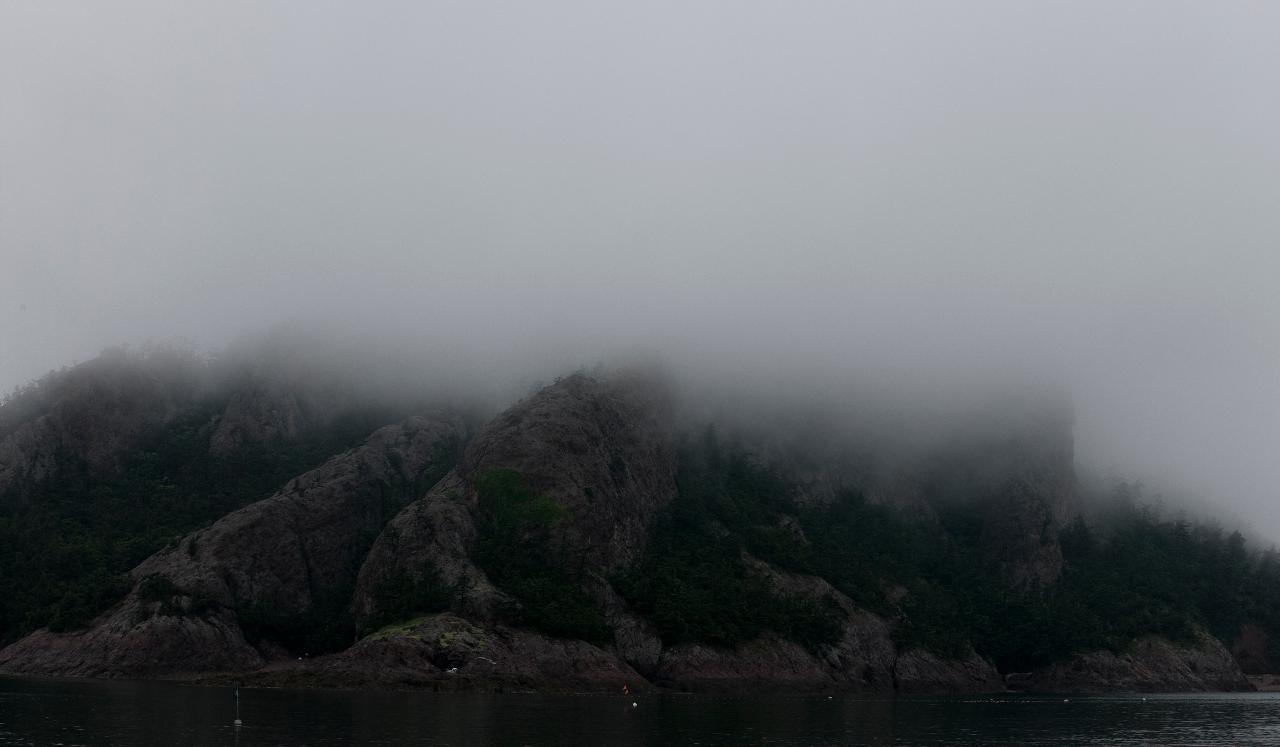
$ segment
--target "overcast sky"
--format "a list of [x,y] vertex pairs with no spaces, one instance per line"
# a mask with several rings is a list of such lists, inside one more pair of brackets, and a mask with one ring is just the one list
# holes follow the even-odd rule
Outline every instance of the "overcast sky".
[[616,349],[642,348],[735,372],[849,374],[868,371],[928,381],[1005,376],[1050,376],[1075,392],[1080,460],[1097,468],[1160,474],[1196,485],[1216,507],[1280,538],[1280,2],[567,2],[512,3],[0,2],[0,390],[95,353],[108,344],[183,337],[207,349],[289,318],[435,343],[443,356],[495,354],[590,363]]

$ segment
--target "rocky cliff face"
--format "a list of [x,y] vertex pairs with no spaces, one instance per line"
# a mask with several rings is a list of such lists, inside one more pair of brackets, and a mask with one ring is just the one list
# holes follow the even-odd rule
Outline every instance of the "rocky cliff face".
[[928,463],[920,466],[918,472],[927,475],[925,491],[932,505],[941,512],[954,505],[976,508],[982,517],[981,541],[988,564],[1016,592],[1051,587],[1062,571],[1063,559],[1057,536],[1074,503],[1076,480],[1074,463],[1073,420],[1069,406],[1059,405],[1008,415],[1002,425],[963,432]]
[[[140,441],[192,405],[201,389],[198,374],[192,367],[179,361],[158,367],[154,362],[118,353],[109,354],[62,374],[45,385],[46,391],[27,393],[28,398],[38,394],[43,403],[39,410],[0,427],[0,502],[21,503],[30,487],[53,476],[58,470],[84,467],[98,476],[115,470]],[[17,402],[5,407],[17,411],[23,403]]]
[[[344,617],[358,567],[372,539],[399,507],[450,467],[464,434],[461,424],[449,417],[417,417],[376,431],[364,444],[289,482],[278,494],[226,516],[208,528],[184,537],[177,546],[152,556],[132,571],[133,588],[125,600],[84,631],[62,634],[40,631],[0,651],[0,671],[75,675],[150,676],[256,668],[283,650],[270,636],[274,628],[314,626]],[[354,638],[354,629],[347,623],[347,634]]]
[[492,470],[503,469],[519,473],[532,488],[564,509],[568,518],[561,537],[570,556],[581,559],[591,572],[606,573],[633,562],[643,549],[648,525],[675,495],[675,464],[666,399],[660,383],[643,377],[623,374],[604,381],[577,374],[562,380],[500,415],[470,443],[458,468],[425,496],[396,517],[379,538],[361,570],[356,597],[357,616],[363,621],[377,615],[377,587],[400,575],[419,576],[428,562],[440,570],[449,585],[463,578],[469,585],[466,609],[484,617],[505,599],[470,559],[476,532],[474,513],[478,505],[476,478]]
[[[616,633],[610,645],[552,638],[523,629],[446,613],[425,616],[377,631],[343,653],[301,661],[280,661],[248,675],[247,681],[260,685],[413,687],[440,690],[544,690],[616,692],[626,685],[635,692],[657,687],[692,692],[784,691],[789,692],[995,692],[1004,690],[1003,680],[990,664],[975,654],[961,660],[946,660],[921,650],[898,652],[892,642],[890,626],[877,616],[860,611],[830,589],[849,609],[840,642],[817,653],[771,634],[732,648],[687,644],[665,647],[643,622],[610,617]],[[789,580],[817,591],[829,589],[821,579],[793,577]]]
[[1195,645],[1178,645],[1158,637],[1149,637],[1138,640],[1122,653],[1103,651],[1078,654],[1070,659],[1034,672],[1010,675],[1007,679],[1013,689],[1035,693],[1250,691],[1254,688],[1221,642],[1203,633]]
[[[797,496],[771,496],[769,523],[743,524],[728,566],[764,583],[771,595],[835,615],[834,633],[818,642],[780,635],[781,624],[716,647],[663,633],[615,591],[644,560],[659,518],[679,512],[681,470],[669,394],[660,381],[623,371],[607,377],[569,376],[512,407],[470,439],[462,422],[445,415],[418,416],[376,431],[362,444],[289,481],[275,495],[233,512],[150,557],[131,571],[128,596],[84,630],[64,634],[40,630],[0,651],[0,671],[59,675],[217,677],[230,675],[262,684],[501,689],[615,690],[656,686],[691,691],[742,690],[909,692],[994,692],[1007,684],[991,663],[964,645],[949,659],[902,635],[904,586],[883,604],[813,563],[749,550],[749,537],[771,539],[785,533],[796,554],[810,548],[798,512],[834,506],[844,491],[861,491],[883,516],[886,505],[936,529],[952,505],[972,508],[986,564],[1015,592],[1052,586],[1063,567],[1056,536],[1074,489],[1069,418],[1028,419],[996,435],[985,433],[948,452],[878,471],[854,455],[831,467],[806,462],[792,483]],[[522,602],[482,570],[475,554],[484,525],[482,483],[496,471],[515,474],[556,512],[554,559],[600,615],[603,636],[550,636],[511,612]],[[56,468],[59,450],[74,449],[88,463],[110,471],[144,430],[186,408],[185,390],[124,377],[99,405],[78,401],[9,428],[0,446],[0,479],[19,480]],[[1244,689],[1248,686],[1223,646],[1207,638],[1193,648],[1145,638],[1123,655],[1095,651],[1029,674],[1010,676],[1009,684],[1028,691]],[[316,406],[280,382],[260,381],[230,392],[207,429],[210,452],[228,454],[292,440],[312,426]],[[449,591],[448,603],[412,610],[387,594],[430,583]],[[708,537],[729,536],[731,520],[717,513]],[[858,581],[878,588],[897,581],[873,576]]]
[[296,393],[282,382],[266,380],[254,382],[248,386],[233,392],[210,440],[210,452],[217,456],[225,456],[243,448],[267,445],[275,441],[289,441],[297,438],[306,425],[305,417]]

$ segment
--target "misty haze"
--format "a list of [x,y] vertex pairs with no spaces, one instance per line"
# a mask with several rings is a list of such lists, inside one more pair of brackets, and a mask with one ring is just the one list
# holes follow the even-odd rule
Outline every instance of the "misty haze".
[[[282,704],[247,743],[318,743],[301,715],[356,742],[463,744],[482,720],[492,743],[1092,744],[1108,738],[1187,744],[1178,714],[1207,708],[1214,726],[1197,744],[1280,743],[1280,719],[1259,713],[1280,686],[1280,167],[1280,7],[1261,3],[610,3],[470,4],[0,3],[0,689],[0,745],[67,741],[55,722],[111,743],[143,744],[133,707],[191,714],[155,740],[220,745],[241,737],[225,707],[297,687],[296,713]],[[912,697],[994,695],[1079,709],[1048,731],[960,698],[933,712]],[[1083,693],[1227,693],[1223,700],[1103,701]],[[732,693],[739,709],[706,715],[670,693]],[[606,720],[566,694],[607,693],[622,715]],[[115,702],[121,719],[59,702]],[[541,693],[503,705],[481,693]],[[770,708],[751,696],[806,698]],[[179,680],[201,689],[118,681]],[[330,708],[322,689],[352,690]]]

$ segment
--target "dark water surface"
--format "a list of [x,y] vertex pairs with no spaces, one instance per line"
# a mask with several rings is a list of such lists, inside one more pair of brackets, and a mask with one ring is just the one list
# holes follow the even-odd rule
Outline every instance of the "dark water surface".
[[241,690],[243,728],[234,728],[235,707],[232,689],[147,682],[53,680],[0,678],[0,745],[198,745],[202,746],[315,745],[886,745],[1280,745],[1280,694],[1088,697],[940,697],[881,699],[834,697],[640,695],[636,697],[445,694],[299,690]]

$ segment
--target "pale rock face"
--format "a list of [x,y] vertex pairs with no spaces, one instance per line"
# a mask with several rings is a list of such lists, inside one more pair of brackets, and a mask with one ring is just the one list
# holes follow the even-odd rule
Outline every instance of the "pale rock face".
[[573,548],[585,555],[589,566],[606,572],[635,563],[643,550],[650,521],[675,497],[675,464],[672,428],[661,383],[641,376],[623,373],[600,381],[583,375],[570,376],[507,411],[487,427],[468,448],[461,469],[471,476],[496,468],[518,471],[536,491],[551,498],[569,511],[568,540]]
[[[275,495],[234,512],[144,561],[130,573],[135,585],[126,600],[100,618],[86,631],[61,635],[40,631],[0,651],[0,670],[51,674],[150,675],[252,668],[262,664],[262,655],[245,641],[234,611],[250,604],[284,617],[304,615],[316,607],[324,593],[351,588],[368,543],[426,477],[444,472],[465,433],[455,418],[415,417],[375,432],[361,445],[290,481]],[[146,600],[143,585],[152,577],[162,577],[180,592],[169,603],[190,612],[183,615],[162,614],[159,602]]]
[[603,607],[607,624],[613,630],[614,642],[613,648],[619,657],[644,676],[653,677],[659,666],[663,645],[656,629],[649,621],[629,611],[624,601],[603,578],[595,578],[590,590]]
[[291,389],[279,383],[262,382],[244,390],[239,390],[233,393],[210,439],[210,453],[215,456],[224,456],[246,446],[265,445],[277,441],[289,441],[297,438],[305,424],[305,419],[296,395]]
[[363,629],[381,612],[377,609],[378,589],[388,580],[401,575],[419,580],[429,563],[445,584],[462,588],[465,596],[458,604],[467,615],[482,619],[492,619],[511,599],[494,586],[470,558],[470,551],[476,537],[472,500],[467,496],[467,484],[454,470],[423,497],[402,510],[381,532],[361,567],[353,602],[358,629]]
[[412,687],[446,690],[477,689],[492,691],[564,690],[570,691],[620,692],[623,685],[644,690],[647,681],[611,652],[584,641],[547,638],[525,630],[499,625],[481,625],[450,613],[426,616],[364,639],[342,653],[301,662],[282,662],[246,676],[246,682],[259,685],[313,685]]
[[1074,655],[1069,661],[1057,663],[1030,673],[1011,674],[1006,678],[1011,688],[1031,692],[1185,692],[1208,691],[1250,691],[1254,689],[1221,642],[1203,633],[1198,642],[1190,645],[1179,645],[1155,636],[1140,639],[1123,652],[1098,651]]
[[355,602],[358,619],[373,617],[377,585],[400,572],[417,578],[427,562],[435,564],[447,584],[464,578],[470,586],[463,607],[470,614],[486,618],[504,599],[468,558],[476,536],[473,512],[479,501],[473,481],[490,469],[518,471],[532,488],[568,510],[565,538],[571,556],[583,558],[586,571],[605,574],[635,562],[643,551],[649,524],[675,496],[675,457],[665,395],[659,383],[638,375],[619,374],[602,381],[578,374],[561,380],[501,414],[471,442],[459,467],[424,497],[401,512],[382,533],[362,568]]
[[349,587],[369,542],[368,538],[381,529],[399,503],[408,500],[423,475],[442,472],[464,437],[464,427],[458,420],[440,415],[413,417],[400,424],[379,429],[361,445],[290,481],[275,495],[234,512],[205,529],[186,536],[176,548],[153,555],[131,573],[135,581],[157,572],[181,588],[204,595],[228,606],[245,601],[268,604],[280,614],[303,614],[313,606],[318,589]]
[[980,693],[1001,692],[1006,688],[1003,679],[991,664],[974,652],[964,659],[956,660],[942,659],[931,652],[920,649],[913,649],[899,654],[894,664],[894,674],[895,690],[904,693]]

